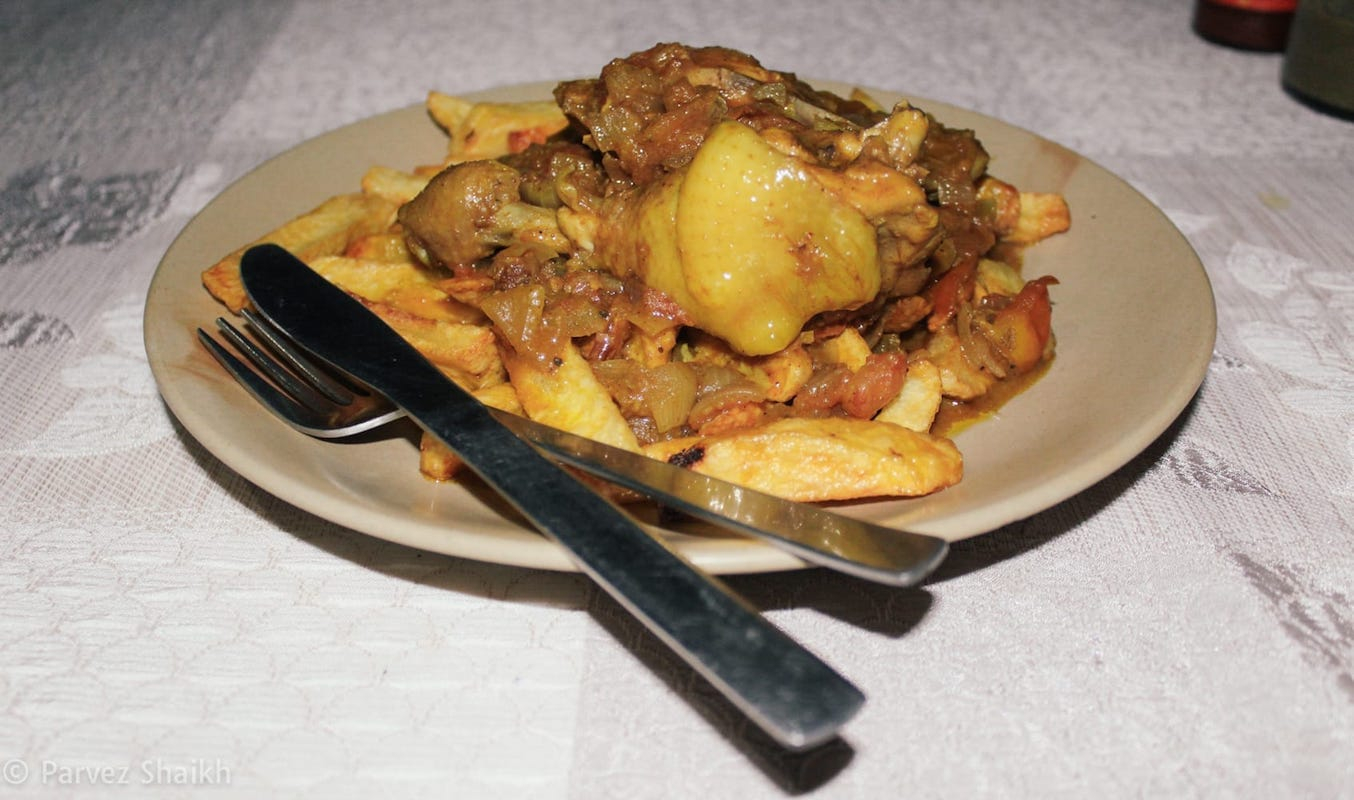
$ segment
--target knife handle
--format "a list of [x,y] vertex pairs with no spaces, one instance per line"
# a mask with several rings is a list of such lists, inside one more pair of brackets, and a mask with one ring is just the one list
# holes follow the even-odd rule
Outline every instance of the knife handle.
[[[838,673],[771,624],[715,578],[699,570],[663,542],[640,527],[616,505],[590,489],[504,428],[481,407],[471,410],[457,402],[431,402],[425,410],[407,409],[435,435],[449,427],[457,433],[446,442],[488,483],[539,529],[569,551],[580,568],[772,737],[789,748],[806,748],[829,739],[863,705],[864,695]],[[473,441],[490,441],[492,446],[478,447]]]

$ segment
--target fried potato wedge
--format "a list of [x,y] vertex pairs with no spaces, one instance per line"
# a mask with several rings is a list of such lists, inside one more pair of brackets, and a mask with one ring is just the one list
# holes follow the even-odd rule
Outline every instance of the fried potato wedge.
[[430,175],[418,175],[383,166],[374,166],[365,173],[361,182],[361,188],[364,193],[385,198],[399,205],[409,202],[423,190],[431,179]]
[[[439,440],[426,432],[421,437],[419,449],[420,453],[419,468],[424,477],[437,481],[447,481],[453,479],[464,466],[464,462],[449,448]],[[502,383],[472,392],[475,398],[486,405],[496,409],[519,415],[523,413],[520,402],[513,387],[507,383]]]
[[682,359],[692,363],[717,365],[732,368],[751,380],[763,390],[764,399],[774,402],[787,402],[804,386],[813,373],[814,361],[808,349],[799,341],[775,353],[763,356],[747,356],[736,352],[725,343],[715,337],[697,334],[689,336],[690,342],[682,347]]
[[520,355],[504,347],[503,361],[526,415],[534,421],[633,452],[639,452],[638,440],[611,396],[574,345],[566,342],[555,364],[545,364],[533,357]]
[[425,267],[411,261],[397,262],[341,256],[324,256],[312,261],[310,265],[314,270],[343,289],[368,301],[387,305],[424,319],[455,323],[478,323],[484,321],[484,315],[476,308],[454,299],[441,289]]
[[209,268],[202,275],[204,285],[211,294],[233,312],[238,313],[248,302],[240,277],[239,264],[244,252],[254,245],[265,243],[277,244],[307,263],[321,256],[342,254],[351,241],[364,236],[387,231],[394,219],[398,205],[385,198],[359,193],[334,196],[308,213],[296,218],[225,257]]
[[925,432],[930,430],[938,413],[942,399],[942,382],[940,370],[934,363],[925,359],[917,359],[909,362],[907,375],[899,394],[876,415],[875,421],[887,422],[916,431]]
[[388,262],[413,262],[414,260],[402,233],[392,231],[359,237],[349,243],[342,255],[349,258]]
[[451,481],[464,466],[464,462],[453,451],[432,435],[424,431],[421,435],[419,446],[419,471],[427,478],[434,481]]
[[844,418],[784,418],[766,425],[718,436],[692,437],[659,442],[645,447],[645,454],[760,491],[798,501],[813,502],[888,496],[922,496],[954,484],[962,478],[962,456],[950,440],[887,423]]
[[1019,225],[1021,206],[1021,192],[1013,185],[989,175],[983,178],[977,185],[977,194],[979,201],[989,205],[992,210],[994,221],[994,232],[1003,239],[1009,239]]
[[926,349],[929,360],[939,368],[944,396],[962,400],[971,400],[981,396],[991,389],[996,379],[991,373],[977,368],[966,359],[953,322],[935,331],[928,343]]
[[499,356],[494,334],[487,326],[441,321],[415,315],[388,303],[370,301],[359,297],[367,308],[376,314],[437,367],[464,388],[474,391],[501,383],[507,378]]
[[1013,231],[1003,237],[1004,241],[1025,245],[1033,244],[1069,229],[1071,224],[1070,211],[1065,199],[1061,194],[1020,192],[1019,215]]
[[507,154],[520,152],[532,143],[540,143],[567,127],[568,121],[561,109],[552,101],[534,101],[510,103],[474,102],[435,91],[429,93],[426,104],[430,117],[449,134],[447,163],[457,163],[478,159],[497,158]]
[[623,347],[623,357],[647,367],[657,367],[670,361],[676,345],[678,333],[680,329],[676,324],[671,326],[648,331],[637,326]]
[[841,334],[810,345],[809,350],[816,362],[843,365],[855,372],[863,366],[871,354],[870,346],[855,328],[847,328]]

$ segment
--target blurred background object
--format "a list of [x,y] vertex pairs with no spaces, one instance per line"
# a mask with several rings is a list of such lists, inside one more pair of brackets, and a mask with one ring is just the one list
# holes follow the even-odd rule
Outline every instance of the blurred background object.
[[1354,0],[1303,0],[1294,18],[1283,67],[1282,80],[1284,88],[1303,102],[1325,112],[1354,120]]
[[1298,0],[1196,0],[1193,22],[1195,32],[1207,40],[1227,46],[1253,51],[1278,52],[1284,51]]

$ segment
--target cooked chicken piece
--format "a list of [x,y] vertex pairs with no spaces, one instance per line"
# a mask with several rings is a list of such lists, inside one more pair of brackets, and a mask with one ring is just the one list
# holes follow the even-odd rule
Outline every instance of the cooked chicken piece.
[[499,249],[517,241],[540,244],[564,253],[573,247],[571,242],[559,231],[554,210],[523,202],[520,194],[521,172],[497,161],[472,161],[450,167],[437,175],[419,195],[399,209],[398,220],[406,230],[411,251],[425,264],[448,267],[470,265],[489,257]]

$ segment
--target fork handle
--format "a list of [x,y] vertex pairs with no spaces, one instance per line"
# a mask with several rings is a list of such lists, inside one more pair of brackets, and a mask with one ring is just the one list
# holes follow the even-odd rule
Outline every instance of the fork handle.
[[813,564],[887,585],[910,586],[920,583],[947,556],[948,542],[937,537],[891,528],[828,511],[811,504],[794,502],[540,424],[525,418],[490,408],[488,412],[510,429],[565,464],[641,494],[665,506],[711,524],[760,539]]
[[371,312],[278,246],[266,245],[247,250],[241,264],[242,280],[256,309],[303,348],[386,395],[456,453],[533,524],[565,548],[584,571],[771,736],[790,748],[809,747],[829,739],[863,705],[863,694],[837,672],[765,620],[721,582],[699,570],[621,511],[507,429],[480,403],[436,369],[428,360]]

